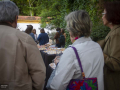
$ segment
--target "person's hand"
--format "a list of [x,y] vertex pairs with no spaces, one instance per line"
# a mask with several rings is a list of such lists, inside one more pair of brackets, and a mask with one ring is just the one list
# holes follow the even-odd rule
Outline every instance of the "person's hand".
[[56,56],[54,60],[55,65],[57,65],[58,61],[59,63],[60,56]]

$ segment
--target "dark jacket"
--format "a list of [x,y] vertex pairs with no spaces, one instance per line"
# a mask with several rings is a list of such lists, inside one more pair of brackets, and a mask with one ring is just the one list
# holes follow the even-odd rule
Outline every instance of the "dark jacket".
[[49,38],[47,33],[43,33],[39,34],[39,35],[37,39],[39,41],[39,45],[43,45],[49,42]]
[[105,61],[104,70],[104,82],[105,90],[120,90],[120,86],[119,88],[120,82],[120,25],[117,25],[113,27],[113,28],[108,34],[105,39],[105,40],[100,41],[98,42],[101,46],[103,50],[103,53],[107,55],[104,57]]
[[33,33],[28,34],[35,40],[35,37]]
[[55,41],[56,39],[56,44],[60,44],[59,40],[58,39],[60,36],[60,32],[56,32],[55,36],[54,37]]

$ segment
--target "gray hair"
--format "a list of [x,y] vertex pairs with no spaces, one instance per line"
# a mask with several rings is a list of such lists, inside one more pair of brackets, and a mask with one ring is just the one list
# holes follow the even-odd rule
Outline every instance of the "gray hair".
[[92,24],[92,23],[89,16],[87,12],[83,10],[78,10],[80,11],[74,11],[69,14],[65,17],[65,19],[67,23],[66,29],[70,32],[71,32],[73,36],[82,36],[89,37],[90,36],[90,32]]
[[19,14],[19,10],[15,3],[11,1],[0,1],[0,22],[9,22],[13,23],[15,20],[17,15],[18,17]]

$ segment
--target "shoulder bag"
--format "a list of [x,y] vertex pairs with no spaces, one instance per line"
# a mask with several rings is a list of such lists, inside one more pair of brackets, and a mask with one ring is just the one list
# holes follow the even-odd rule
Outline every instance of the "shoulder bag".
[[97,78],[85,78],[85,74],[84,74],[81,62],[79,56],[75,47],[72,47],[76,55],[79,65],[80,66],[83,78],[82,80],[78,79],[72,79],[67,87],[67,89],[65,90],[98,90]]

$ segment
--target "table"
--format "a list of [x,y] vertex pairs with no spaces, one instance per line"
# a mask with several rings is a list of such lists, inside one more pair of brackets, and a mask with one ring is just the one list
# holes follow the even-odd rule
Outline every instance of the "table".
[[45,64],[46,68],[46,70],[51,62],[52,64],[52,60],[56,57],[56,54],[48,54],[43,51],[45,50],[40,50],[43,60]]
[[53,62],[52,61],[56,56],[56,54],[48,54],[43,51],[45,50],[40,50],[41,54],[42,57],[46,67],[46,74],[45,85],[43,90],[47,90],[46,87],[47,82],[53,70],[49,65],[49,64]]
[[46,78],[45,83],[44,90],[48,90],[46,87],[48,80],[51,74],[54,69],[49,66],[48,66],[46,74]]

